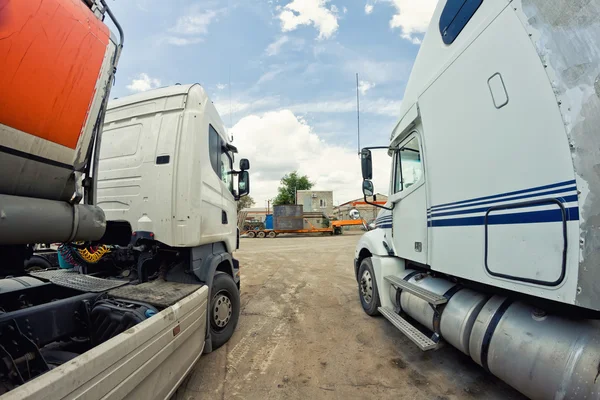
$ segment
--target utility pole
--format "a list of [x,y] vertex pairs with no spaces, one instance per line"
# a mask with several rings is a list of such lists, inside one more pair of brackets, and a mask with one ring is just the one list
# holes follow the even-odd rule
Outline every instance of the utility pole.
[[359,92],[359,75],[360,74],[356,73],[356,87],[357,107],[357,136],[358,152],[359,156],[361,152],[360,141],[360,113]]

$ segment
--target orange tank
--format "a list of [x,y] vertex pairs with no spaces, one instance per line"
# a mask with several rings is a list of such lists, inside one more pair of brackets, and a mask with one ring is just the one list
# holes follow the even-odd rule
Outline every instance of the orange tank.
[[0,182],[0,193],[47,198],[60,197],[73,170],[82,170],[86,164],[92,140],[92,131],[100,114],[100,109],[110,88],[116,44],[108,28],[83,0],[0,0],[0,165],[4,166]]

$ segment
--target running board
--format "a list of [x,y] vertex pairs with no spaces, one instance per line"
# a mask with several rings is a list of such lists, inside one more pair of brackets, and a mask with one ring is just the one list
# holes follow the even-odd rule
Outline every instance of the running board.
[[388,307],[379,307],[378,311],[399,330],[413,342],[423,351],[432,350],[437,348],[437,343],[428,337],[402,317],[395,313],[393,309]]
[[435,306],[447,303],[447,298],[446,298],[419,286],[392,275],[386,276],[383,278],[397,288],[410,293],[426,301],[430,304]]

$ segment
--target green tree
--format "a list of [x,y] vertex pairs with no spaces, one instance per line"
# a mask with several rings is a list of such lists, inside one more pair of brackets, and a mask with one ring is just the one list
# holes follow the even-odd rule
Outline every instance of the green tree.
[[309,180],[308,175],[300,176],[296,170],[282,177],[278,190],[278,194],[274,200],[272,205],[278,205],[295,204],[295,195],[297,190],[309,190],[313,187],[314,183]]
[[247,208],[252,207],[255,203],[255,202],[251,196],[243,196],[237,203],[237,211],[239,212],[244,209]]

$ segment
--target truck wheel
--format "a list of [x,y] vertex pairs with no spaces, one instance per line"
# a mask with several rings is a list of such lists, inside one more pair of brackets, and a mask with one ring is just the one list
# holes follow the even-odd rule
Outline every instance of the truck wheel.
[[257,237],[260,238],[264,238],[266,235],[267,234],[263,231],[259,231],[257,234]]
[[271,238],[275,238],[277,235],[278,234],[274,231],[272,231],[268,233],[268,237]]
[[363,309],[369,316],[374,316],[379,314],[378,309],[380,305],[379,295],[374,273],[371,258],[365,258],[360,264],[358,276],[359,276],[359,295]]
[[253,231],[249,231],[247,234],[248,238],[254,238],[256,237],[256,233]]
[[53,268],[50,262],[44,258],[38,255],[34,255],[29,259],[24,262],[24,267],[26,271],[34,271]]
[[239,292],[235,283],[231,276],[222,272],[217,272],[214,277],[211,291],[212,297],[210,304],[210,323],[212,347],[213,350],[220,347],[230,339],[237,325],[240,311],[240,301]]

